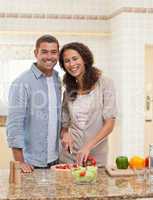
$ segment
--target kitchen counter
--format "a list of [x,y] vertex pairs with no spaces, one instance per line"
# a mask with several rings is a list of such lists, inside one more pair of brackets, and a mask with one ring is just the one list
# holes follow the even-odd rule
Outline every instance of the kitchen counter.
[[113,178],[107,175],[104,169],[100,168],[98,170],[98,175],[96,183],[83,185],[78,185],[73,182],[70,172],[57,172],[50,170],[43,170],[39,169],[30,174],[22,174],[22,181],[21,185],[14,185],[8,183],[8,170],[0,170],[0,200],[7,200],[11,199],[16,200],[22,199],[27,200],[25,199],[34,200],[72,200],[81,199],[85,200],[86,199],[91,200],[89,199],[102,200],[112,200],[129,199],[129,200],[142,198],[147,199],[153,197],[153,186],[151,187],[147,181],[141,180],[133,176],[129,177],[117,177]]

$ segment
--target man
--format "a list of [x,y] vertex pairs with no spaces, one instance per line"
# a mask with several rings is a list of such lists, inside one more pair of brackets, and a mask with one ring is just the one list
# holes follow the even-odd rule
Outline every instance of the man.
[[53,69],[57,62],[59,55],[59,44],[56,38],[50,35],[44,35],[36,41],[36,46],[34,51],[36,62],[32,64],[31,69],[25,72],[13,82],[10,88],[9,97],[9,108],[7,124],[7,137],[8,143],[10,148],[12,148],[14,158],[16,161],[20,161],[21,170],[26,173],[31,172],[35,168],[48,168],[53,165],[58,163],[58,141],[60,129],[61,97],[61,90],[59,78],[57,72]]

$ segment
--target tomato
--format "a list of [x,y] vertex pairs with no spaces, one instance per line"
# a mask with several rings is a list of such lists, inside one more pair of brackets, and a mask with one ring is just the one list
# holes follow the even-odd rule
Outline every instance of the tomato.
[[91,160],[89,161],[93,160],[93,158],[90,154],[87,159],[87,160]]
[[145,160],[145,167],[148,168],[149,166],[149,157],[146,157]]
[[82,171],[81,173],[80,171],[80,176],[85,176],[86,175],[86,171]]
[[94,165],[96,165],[96,160],[94,158],[92,161],[92,165],[96,166]]
[[127,169],[128,167],[128,158],[125,156],[120,156],[116,158],[116,164],[118,169]]
[[96,165],[96,161],[95,158],[90,155],[89,155],[86,162],[82,164],[84,165],[82,166],[95,166]]
[[56,167],[55,165],[56,169],[61,169],[61,165],[56,165]]
[[77,168],[78,166],[79,165],[75,163],[71,166],[74,168]]
[[68,164],[59,164],[55,166],[57,169],[70,169],[70,165]]

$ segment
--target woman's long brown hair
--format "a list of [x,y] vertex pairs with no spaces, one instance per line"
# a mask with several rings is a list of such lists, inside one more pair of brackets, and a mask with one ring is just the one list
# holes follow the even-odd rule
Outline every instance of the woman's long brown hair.
[[76,51],[79,53],[83,60],[85,65],[85,72],[83,76],[83,90],[86,91],[90,91],[97,81],[98,80],[101,73],[97,68],[93,67],[93,55],[89,48],[85,45],[81,43],[76,42],[72,42],[65,45],[64,45],[60,51],[59,60],[60,65],[63,69],[65,72],[65,74],[63,80],[64,86],[65,84],[67,94],[70,100],[74,101],[76,99],[79,87],[75,77],[74,77],[68,73],[64,66],[64,60],[63,55],[66,50],[71,49]]

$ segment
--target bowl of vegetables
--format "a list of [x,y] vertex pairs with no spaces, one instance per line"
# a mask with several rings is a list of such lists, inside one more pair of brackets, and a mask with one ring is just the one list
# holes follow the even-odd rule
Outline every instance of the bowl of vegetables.
[[76,168],[72,168],[71,172],[72,174],[72,176],[74,183],[81,184],[95,183],[96,182],[97,174],[97,168],[95,159],[93,157],[89,156],[86,162],[87,163],[83,163],[83,166],[77,166]]

